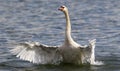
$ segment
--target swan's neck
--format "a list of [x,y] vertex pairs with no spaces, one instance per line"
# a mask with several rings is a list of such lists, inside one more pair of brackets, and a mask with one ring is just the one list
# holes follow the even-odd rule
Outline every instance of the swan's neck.
[[71,36],[71,26],[70,19],[68,11],[66,11],[64,12],[66,20],[66,24],[65,37],[65,43],[70,43],[74,42]]

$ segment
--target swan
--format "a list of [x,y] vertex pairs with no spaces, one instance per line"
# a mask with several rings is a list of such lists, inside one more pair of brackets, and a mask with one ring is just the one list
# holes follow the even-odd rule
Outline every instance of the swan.
[[60,46],[49,46],[42,44],[38,42],[26,42],[17,44],[11,51],[12,53],[21,59],[24,60],[37,64],[57,64],[64,63],[81,64],[94,64],[95,60],[95,56],[94,51],[95,47],[96,39],[90,40],[88,45],[82,46],[74,41],[72,37],[71,36],[71,26],[70,19],[67,7],[65,6],[61,6],[58,10],[62,11],[64,13],[66,20],[65,38],[65,39],[62,45]]

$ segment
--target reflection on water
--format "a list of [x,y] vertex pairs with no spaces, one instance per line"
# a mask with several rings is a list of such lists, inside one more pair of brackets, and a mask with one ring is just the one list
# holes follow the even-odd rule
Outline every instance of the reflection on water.
[[[65,0],[67,1],[62,0],[58,1],[40,0],[0,0],[0,70],[3,71],[29,71],[27,70],[34,71],[63,71],[68,71],[66,70],[73,71],[103,71],[101,70],[108,71],[119,71],[120,61],[120,46],[119,48],[120,38],[120,23],[119,25],[120,19],[120,1],[118,0],[83,0],[77,1]],[[96,61],[101,61],[105,64],[101,65],[83,66],[64,65],[56,66],[46,65],[48,66],[40,65],[35,65],[31,63],[23,61],[18,59],[9,52],[10,47],[9,43],[16,42],[32,41],[36,41],[49,45],[61,45],[64,39],[65,21],[63,13],[59,12],[57,8],[62,5],[64,5],[68,6],[70,13],[71,20],[72,26],[72,35],[75,40],[79,43],[83,45],[88,43],[87,40],[96,38],[97,42],[95,51],[96,57]]]

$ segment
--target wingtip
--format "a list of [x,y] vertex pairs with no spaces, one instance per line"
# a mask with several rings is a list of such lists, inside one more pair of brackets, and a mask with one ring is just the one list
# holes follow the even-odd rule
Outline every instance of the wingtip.
[[96,39],[92,39],[94,40],[89,40],[89,43],[96,43]]
[[89,43],[92,48],[95,47],[96,39],[92,39],[94,40],[89,40]]

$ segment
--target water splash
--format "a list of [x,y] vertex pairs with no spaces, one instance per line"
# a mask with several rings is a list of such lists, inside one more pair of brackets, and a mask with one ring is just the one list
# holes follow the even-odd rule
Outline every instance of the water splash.
[[104,65],[104,62],[100,61],[94,61],[94,63],[90,65]]

